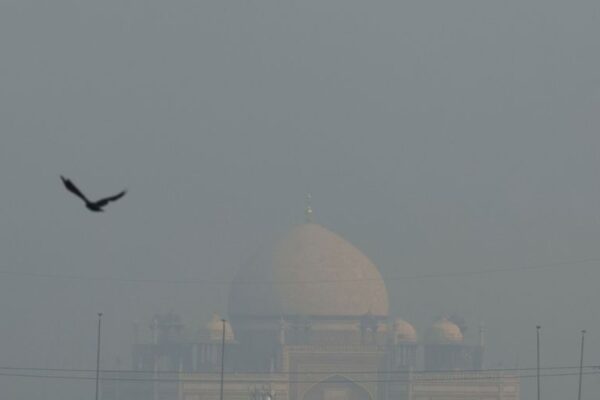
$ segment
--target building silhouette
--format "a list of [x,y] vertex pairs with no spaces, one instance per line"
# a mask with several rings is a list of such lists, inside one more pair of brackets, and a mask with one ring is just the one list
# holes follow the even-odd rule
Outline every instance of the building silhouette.
[[449,318],[439,318],[420,336],[410,323],[401,319],[391,319],[386,287],[378,269],[362,252],[338,235],[312,221],[312,210],[308,206],[306,223],[294,227],[268,250],[261,252],[239,271],[231,285],[227,323],[216,313],[202,330],[192,337],[182,336],[183,320],[174,313],[156,316],[148,326],[152,333],[152,341],[133,344],[132,371],[103,373],[102,400],[146,399],[161,400],[218,400],[220,392],[221,345],[225,326],[224,398],[228,400],[249,399],[306,400],[381,400],[492,399],[515,400],[519,399],[519,380],[514,376],[483,371],[483,337],[478,344],[465,344],[463,328]]

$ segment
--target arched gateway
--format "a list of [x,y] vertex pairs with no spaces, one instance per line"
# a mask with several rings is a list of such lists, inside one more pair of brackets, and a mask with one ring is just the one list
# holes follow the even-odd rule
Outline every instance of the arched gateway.
[[316,384],[307,391],[302,400],[372,400],[372,396],[361,386],[342,376],[336,375]]

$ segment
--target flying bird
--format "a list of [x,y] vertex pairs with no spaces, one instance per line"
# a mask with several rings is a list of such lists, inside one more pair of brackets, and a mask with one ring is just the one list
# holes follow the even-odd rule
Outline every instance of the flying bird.
[[85,205],[87,209],[93,212],[103,212],[105,207],[108,203],[116,201],[122,197],[126,194],[125,190],[113,196],[108,197],[95,201],[90,201],[76,186],[72,181],[62,176],[61,177],[62,181],[66,189],[84,201]]

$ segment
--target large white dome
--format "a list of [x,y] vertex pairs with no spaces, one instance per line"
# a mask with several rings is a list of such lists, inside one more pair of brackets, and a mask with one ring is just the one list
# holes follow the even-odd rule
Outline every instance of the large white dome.
[[359,250],[338,235],[317,224],[307,223],[295,227],[289,233],[276,243],[273,250],[262,254],[240,270],[233,281],[229,301],[229,317],[282,317],[287,316],[356,317],[368,314],[379,317],[386,317],[388,313],[388,297],[384,282],[376,266]]

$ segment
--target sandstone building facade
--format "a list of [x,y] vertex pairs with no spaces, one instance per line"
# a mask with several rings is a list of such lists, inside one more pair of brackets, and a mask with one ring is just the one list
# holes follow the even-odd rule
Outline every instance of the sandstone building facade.
[[157,316],[151,324],[153,338],[149,343],[135,343],[133,351],[133,371],[103,375],[103,400],[143,399],[162,400],[219,400],[221,387],[221,357],[223,337],[225,345],[223,398],[229,400],[255,399],[302,400],[484,400],[519,400],[519,382],[517,377],[482,370],[484,343],[466,345],[460,326],[443,317],[419,335],[410,323],[401,319],[391,319],[386,287],[378,269],[364,254],[341,237],[322,226],[309,221],[295,227],[268,251],[262,253],[239,271],[231,286],[227,320],[225,324],[217,314],[195,337],[184,337],[182,320],[175,314]]

